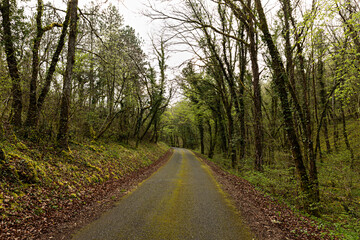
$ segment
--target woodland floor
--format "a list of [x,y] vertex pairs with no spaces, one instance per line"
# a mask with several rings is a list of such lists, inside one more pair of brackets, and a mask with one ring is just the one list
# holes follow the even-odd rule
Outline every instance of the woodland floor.
[[337,238],[331,237],[328,229],[320,229],[313,221],[308,218],[295,213],[288,207],[273,200],[257,190],[247,181],[241,178],[226,172],[219,167],[214,163],[208,160],[200,154],[195,154],[201,159],[211,168],[217,180],[221,185],[223,189],[233,200],[235,205],[240,212],[244,220],[248,225],[258,240],[276,240],[281,239],[302,240],[335,239]]
[[[166,162],[172,153],[172,150],[170,150],[156,161],[149,165],[129,173],[118,179],[112,179],[100,184],[88,185],[83,191],[86,196],[82,201],[67,199],[58,199],[59,209],[55,211],[46,211],[38,217],[33,216],[33,209],[29,207],[25,209],[21,212],[22,218],[18,224],[13,221],[7,223],[1,222],[0,235],[0,239],[70,239],[72,233],[83,226],[99,217],[105,211],[113,206],[115,202],[138,186],[139,183],[146,179]],[[26,201],[27,205],[31,205],[35,206],[38,202],[39,196],[28,194],[22,198],[22,201]]]

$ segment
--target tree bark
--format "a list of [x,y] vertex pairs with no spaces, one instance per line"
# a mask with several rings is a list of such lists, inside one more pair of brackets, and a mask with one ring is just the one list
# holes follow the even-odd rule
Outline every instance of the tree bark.
[[342,120],[343,134],[344,140],[346,147],[346,148],[350,153],[351,162],[350,163],[350,168],[353,169],[354,165],[355,158],[354,157],[354,153],[349,141],[348,136],[346,124],[346,120],[345,116],[344,107],[342,103],[342,101],[340,105],[341,111]]
[[[333,130],[333,134],[334,148],[337,153],[339,148],[338,144],[339,140],[338,124],[338,118],[335,111],[336,111],[336,99],[334,95],[332,98],[332,118]],[[335,85],[335,81],[334,79],[334,83]]]
[[[258,52],[257,51],[256,35],[254,27],[253,21],[249,15],[248,31],[250,42],[250,47],[249,45],[251,62],[253,77],[253,85],[254,99],[253,97],[254,105],[254,120],[255,150],[255,168],[258,172],[263,170],[263,132],[261,102],[261,96],[260,75],[257,56]],[[248,0],[248,7],[251,8],[251,0]]]
[[209,151],[208,156],[209,158],[213,158],[214,154],[215,147],[216,143],[218,127],[217,126],[217,121],[218,120],[214,119],[215,128],[214,126],[214,130],[213,132],[212,127],[209,119],[207,120],[207,124],[208,126],[210,139],[209,144]]
[[301,45],[297,42],[298,51],[298,55],[302,82],[303,88],[303,97],[304,105],[303,105],[305,121],[305,129],[303,129],[305,138],[304,137],[305,143],[305,150],[307,154],[309,165],[309,177],[311,186],[310,190],[313,192],[312,197],[314,197],[315,202],[319,202],[319,187],[317,170],[316,161],[316,156],[314,153],[314,149],[312,137],[312,124],[310,111],[309,104],[309,88],[308,79],[306,75],[305,68],[305,60],[303,54],[303,49]]
[[38,117],[37,116],[38,111],[37,108],[37,83],[40,64],[39,61],[39,51],[42,38],[45,32],[50,30],[56,26],[61,27],[62,25],[55,23],[49,25],[44,28],[42,26],[42,20],[41,20],[43,13],[43,0],[38,0],[37,12],[36,21],[36,35],[33,41],[32,58],[32,73],[30,81],[29,107],[26,121],[25,125],[29,127],[36,127]]
[[239,102],[239,108],[240,114],[239,112],[240,130],[240,138],[239,145],[240,143],[239,155],[239,159],[241,163],[244,158],[245,158],[246,136],[245,131],[245,113],[244,92],[245,88],[244,84],[245,82],[246,62],[246,49],[243,43],[240,43],[240,71],[240,75]]
[[304,207],[308,210],[310,210],[310,205],[316,202],[316,198],[310,188],[309,178],[307,174],[302,155],[298,139],[295,132],[294,124],[291,110],[288,98],[288,94],[286,88],[287,75],[284,67],[279,53],[273,41],[271,34],[270,34],[265,14],[260,0],[255,0],[256,7],[259,18],[259,26],[264,36],[264,40],[269,50],[271,56],[272,62],[272,66],[274,74],[274,81],[281,101],[281,105],[282,109],[287,137],[291,147],[291,150],[295,165],[300,178],[300,186],[302,191],[305,195],[304,200]]
[[75,50],[77,30],[77,10],[78,0],[71,0],[70,15],[70,28],[68,46],[68,50],[66,70],[64,78],[63,86],[63,90],[61,102],[60,116],[59,125],[59,129],[57,137],[59,147],[63,149],[68,148],[68,133],[69,115],[71,99],[70,100],[71,94],[71,90],[73,71],[73,67],[75,60]]
[[40,112],[42,108],[47,95],[50,89],[50,87],[56,68],[58,62],[60,58],[60,55],[65,44],[65,40],[69,23],[70,17],[70,11],[71,1],[68,2],[66,17],[62,25],[62,29],[56,49],[52,57],[51,63],[49,68],[46,74],[44,86],[43,87],[37,101],[37,106],[35,118],[37,118],[33,121],[37,124],[39,118]]
[[201,154],[204,154],[204,132],[203,117],[200,113],[198,116],[198,126],[200,137],[200,146]]
[[42,0],[38,0],[37,12],[36,21],[36,36],[34,40],[32,52],[32,74],[30,82],[30,88],[29,105],[27,117],[25,124],[27,127],[35,126],[37,107],[37,97],[36,93],[37,89],[37,78],[39,70],[39,52],[41,40],[44,33],[44,31],[42,27],[42,22],[41,20],[43,12],[43,4]]
[[[320,87],[320,99],[322,107],[324,108],[326,103],[326,94],[325,85],[323,80],[324,70],[324,64],[321,58],[319,59],[318,68],[318,80]],[[329,138],[328,129],[328,125],[327,114],[326,114],[323,120],[324,134],[326,144],[327,152],[329,153],[331,152],[331,148]]]
[[12,82],[12,91],[11,89],[12,97],[12,111],[13,113],[10,118],[10,121],[14,126],[19,127],[22,125],[22,94],[21,85],[20,80],[21,82],[18,66],[18,62],[16,56],[16,52],[14,46],[11,27],[11,21],[10,17],[11,15],[10,4],[9,0],[3,0],[2,3],[1,10],[3,21],[2,20],[3,32],[3,39],[5,48],[7,65],[8,63],[9,72]]

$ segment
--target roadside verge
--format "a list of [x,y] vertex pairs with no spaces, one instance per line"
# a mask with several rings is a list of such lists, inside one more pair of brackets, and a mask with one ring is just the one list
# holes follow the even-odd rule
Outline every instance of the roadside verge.
[[256,236],[256,239],[263,240],[271,239],[272,240],[284,239],[301,240],[308,240],[335,239],[334,237],[330,237],[329,231],[319,228],[315,222],[304,216],[297,214],[288,207],[272,199],[268,196],[264,196],[264,193],[257,190],[247,181],[237,176],[231,174],[225,171],[202,155],[198,153],[194,152],[196,156],[210,167],[216,179],[220,184],[223,189],[232,199],[236,207],[239,211],[243,219],[248,225]]
[[109,181],[99,186],[97,194],[93,198],[91,203],[85,206],[72,218],[68,221],[58,224],[47,233],[42,235],[40,239],[71,239],[73,233],[74,233],[79,229],[97,219],[106,211],[112,208],[119,200],[130,192],[136,189],[139,184],[148,178],[169,160],[172,154],[173,150],[169,149],[165,154],[148,166],[139,169],[117,180]]
[[68,239],[71,232],[96,218],[104,211],[111,207],[117,200],[137,186],[137,184],[147,178],[163,164],[164,164],[170,155],[169,147],[165,144],[142,143],[136,149],[133,143],[123,144],[112,142],[96,142],[92,141],[72,142],[69,150],[60,152],[52,145],[44,142],[38,143],[14,138],[0,140],[0,149],[3,154],[0,161],[0,239]]

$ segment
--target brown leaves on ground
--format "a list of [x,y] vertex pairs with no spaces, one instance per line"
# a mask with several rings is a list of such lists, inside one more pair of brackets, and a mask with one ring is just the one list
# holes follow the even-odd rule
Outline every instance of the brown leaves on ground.
[[214,163],[206,159],[197,153],[196,155],[200,158],[211,168],[217,180],[222,186],[223,190],[233,199],[235,205],[239,210],[243,218],[258,240],[278,240],[282,239],[301,240],[336,239],[336,238],[330,236],[329,232],[325,229],[321,229],[307,217],[296,215],[290,208],[273,200],[269,197],[265,196],[257,190],[248,181],[224,171]]
[[[170,149],[168,152],[152,164],[137,170],[117,180],[112,179],[101,184],[96,184],[88,187],[79,194],[70,199],[62,197],[63,193],[57,191],[58,189],[43,189],[35,191],[31,191],[31,187],[21,198],[22,201],[27,201],[29,207],[20,211],[6,219],[2,218],[0,225],[0,239],[70,239],[72,233],[83,226],[99,217],[105,211],[111,208],[117,200],[136,187],[141,182],[146,179],[166,162],[172,153]],[[43,201],[39,204],[39,197],[35,195],[41,193],[43,190],[46,194],[53,193],[53,198]],[[35,211],[30,206],[40,206]]]

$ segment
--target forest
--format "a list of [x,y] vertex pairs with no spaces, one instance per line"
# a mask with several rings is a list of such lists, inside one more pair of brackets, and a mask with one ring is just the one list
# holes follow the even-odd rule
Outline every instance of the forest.
[[[125,25],[120,8],[95,2],[80,7],[78,0],[70,0],[59,6],[39,0],[30,11],[24,0],[1,0],[0,94],[0,212],[3,220],[0,226],[14,228],[23,222],[17,219],[28,207],[21,202],[34,191],[40,196],[42,189],[63,189],[64,199],[83,199],[72,189],[114,178],[121,170],[116,168],[113,161],[123,153],[115,149],[125,149],[126,157],[151,155],[152,160],[164,153],[169,146],[191,149],[202,154],[230,173],[244,178],[265,194],[291,207],[294,211],[314,219],[318,225],[331,229],[334,237],[342,239],[359,239],[360,233],[360,133],[359,128],[360,98],[360,3],[355,0],[211,0],[147,1],[144,15],[153,21],[162,23],[161,34],[152,38],[152,56],[145,54],[143,41],[133,27]],[[182,51],[191,53],[191,59],[184,60],[176,73],[170,73],[169,56]],[[40,201],[31,216],[36,218],[47,212]],[[147,160],[128,167],[135,168],[151,163]],[[60,202],[46,207],[56,209],[60,206]],[[73,187],[65,188],[63,182],[70,183]]]

